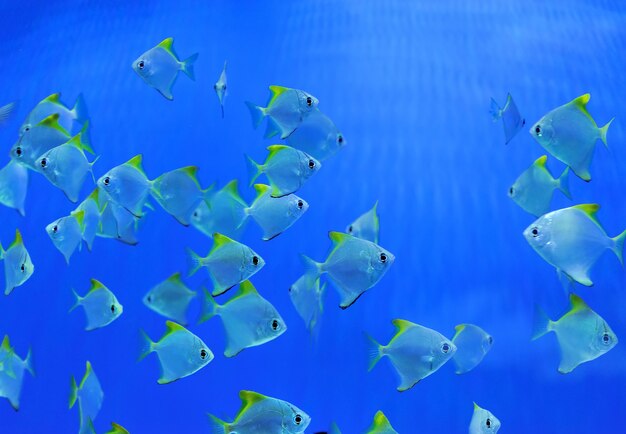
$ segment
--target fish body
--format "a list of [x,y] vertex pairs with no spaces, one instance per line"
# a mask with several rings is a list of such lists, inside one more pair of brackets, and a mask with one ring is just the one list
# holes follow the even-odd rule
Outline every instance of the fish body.
[[314,109],[302,121],[298,127],[286,140],[288,146],[298,149],[310,155],[317,160],[321,162],[333,156],[347,145],[347,141],[331,119],[318,109]]
[[474,402],[474,410],[469,429],[469,434],[496,434],[500,428],[501,424],[498,418],[497,418],[489,411],[480,407]]
[[523,128],[526,123],[525,119],[521,116],[517,107],[512,97],[509,92],[505,105],[502,109],[492,97],[491,102],[491,112],[494,122],[502,119],[505,138],[505,144],[508,144],[519,131]]
[[80,248],[83,239],[84,223],[84,211],[75,211],[68,216],[62,217],[47,225],[45,230],[55,246],[64,256],[68,265],[71,256],[77,248]]
[[320,318],[323,313],[323,300],[326,288],[326,284],[320,286],[320,278],[315,278],[312,283],[310,276],[305,274],[298,279],[295,283],[290,286],[289,291],[290,298],[296,310],[304,322],[307,329],[310,333],[314,333],[319,322]]
[[85,330],[89,331],[106,326],[118,318],[123,312],[123,307],[112,292],[100,282],[95,279],[91,279],[91,289],[83,298],[74,291],[76,301],[70,312],[79,306],[83,306],[87,320],[87,324]]
[[24,203],[26,198],[28,183],[28,171],[26,167],[18,163],[12,158],[6,166],[0,169],[0,204],[16,210],[23,216],[25,215]]
[[493,344],[493,338],[481,328],[472,324],[460,324],[455,327],[456,332],[452,340],[457,349],[453,357],[456,367],[456,374],[461,374],[469,372],[477,366],[491,349]]
[[147,307],[161,315],[169,318],[182,325],[187,325],[186,313],[190,303],[196,296],[195,292],[190,290],[182,281],[180,273],[175,273],[165,280],[152,288],[143,298],[143,302]]
[[83,125],[89,118],[87,107],[82,94],[79,95],[73,108],[69,109],[60,99],[61,93],[54,93],[43,99],[33,108],[27,117],[21,128],[21,132],[29,125],[34,125],[49,116],[55,114],[59,115],[58,121],[60,126],[70,133],[74,130],[77,124]]
[[93,241],[97,234],[100,227],[100,218],[101,216],[99,190],[97,186],[84,201],[79,204],[75,211],[76,212],[83,212],[83,228],[82,237],[90,251],[92,249]]
[[127,210],[136,217],[141,217],[143,214],[143,209],[150,194],[154,183],[148,179],[142,167],[142,156],[140,153],[128,161],[120,165],[113,168],[98,179],[97,184],[100,189],[105,192],[110,200]]
[[222,118],[224,117],[224,106],[225,100],[228,94],[227,89],[227,76],[226,71],[227,67],[227,63],[225,60],[220,76],[218,80],[214,85],[214,91],[215,91],[219,101],[221,110]]
[[176,219],[180,223],[186,226],[190,224],[192,215],[200,203],[206,200],[209,194],[209,190],[202,190],[196,176],[197,170],[197,166],[188,166],[171,171],[163,174],[153,181],[152,186],[152,195],[162,208]]
[[4,260],[5,280],[5,295],[9,295],[15,288],[22,285],[31,277],[34,272],[34,265],[28,252],[23,242],[22,236],[18,228],[16,231],[15,239],[11,245],[5,251],[0,244],[0,260]]
[[246,214],[250,216],[259,226],[263,232],[263,240],[267,241],[272,239],[279,235],[294,224],[308,209],[308,202],[293,194],[277,198],[271,197],[271,188],[263,184],[255,184],[255,188],[257,196],[251,206],[245,209]]
[[80,433],[90,433],[94,432],[92,423],[96,418],[101,408],[104,397],[101,385],[92,367],[91,363],[87,360],[86,365],[86,371],[79,385],[78,386],[73,376],[71,379],[71,390],[69,403],[70,410],[78,400],[79,407]]
[[26,371],[30,372],[34,377],[34,373],[31,350],[29,350],[25,359],[23,360],[16,354],[14,348],[11,347],[8,335],[5,336],[0,347],[0,397],[6,398],[10,403],[14,410],[19,410],[20,404],[20,397],[23,383],[24,373]]
[[379,226],[380,228],[379,217],[377,211],[378,202],[377,201],[370,210],[360,216],[345,229],[347,233],[353,236],[370,241],[377,244],[379,240]]
[[218,191],[209,196],[207,200],[201,201],[192,214],[190,220],[192,225],[201,232],[211,238],[214,233],[221,233],[231,238],[238,239],[245,228],[245,224],[247,220],[247,215],[244,210],[249,206],[241,197],[238,191],[237,180],[232,180],[228,184]]

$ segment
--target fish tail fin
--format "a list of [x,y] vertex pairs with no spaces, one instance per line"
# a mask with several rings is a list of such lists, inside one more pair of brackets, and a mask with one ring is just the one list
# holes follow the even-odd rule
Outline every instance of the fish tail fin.
[[75,302],[68,312],[68,313],[71,312],[79,306],[81,305],[82,299],[74,289],[72,289],[72,292],[75,298]]
[[205,295],[205,301],[203,304],[203,308],[202,315],[198,323],[203,323],[218,314],[218,312],[220,305],[215,301],[213,297],[207,289],[203,288]]
[[199,54],[195,53],[182,62],[181,68],[186,75],[195,82],[194,64],[197,59]]
[[566,167],[562,174],[559,177],[557,181],[557,185],[559,189],[567,198],[572,199],[572,197],[569,188],[569,174],[570,168]]
[[552,322],[548,316],[543,309],[539,306],[535,304],[535,310],[533,320],[533,324],[532,335],[531,340],[535,340],[541,337],[550,331],[551,331],[551,324]]
[[251,115],[253,126],[256,130],[258,128],[262,121],[265,116],[265,109],[253,103],[246,101],[245,103],[249,110]]
[[197,254],[195,252],[188,248],[187,251],[188,260],[189,264],[189,269],[188,276],[191,276],[197,272],[202,266],[202,258]]
[[323,272],[322,268],[322,264],[315,261],[303,254],[301,254],[301,258],[305,267],[307,273],[312,277],[313,281],[319,277]]
[[74,106],[72,110],[72,113],[76,121],[78,121],[81,125],[88,121],[89,116],[83,94],[81,92],[77,98]]
[[492,116],[493,121],[495,122],[501,118],[502,116],[502,110],[501,108],[493,98],[491,98],[490,111],[490,113]]
[[257,163],[249,156],[245,155],[246,159],[246,163],[249,180],[249,186],[252,186],[257,178],[259,177],[262,171],[261,166]]
[[599,129],[600,137],[600,138],[607,149],[608,149],[608,146],[606,136],[608,129],[614,118],[612,118],[609,122]]
[[80,148],[88,152],[93,155],[95,155],[94,151],[91,146],[90,127],[90,121],[86,120],[83,124],[80,133],[80,140],[79,144]]
[[77,399],[78,388],[74,376],[72,376],[71,379],[71,387],[69,401],[69,408],[71,409],[74,405]]
[[212,432],[215,434],[228,434],[229,430],[229,424],[213,415],[209,414],[208,414],[210,421],[212,425]]
[[623,266],[623,254],[624,242],[626,238],[626,230],[620,234],[612,239],[614,243],[613,250],[620,261],[620,262]]
[[4,122],[6,120],[10,117],[14,110],[16,106],[17,105],[13,102],[10,103],[5,105],[1,107],[0,108],[0,123]]
[[368,371],[371,371],[377,363],[383,356],[382,347],[376,340],[366,333],[365,332],[365,336],[367,340],[368,350]]
[[141,352],[139,357],[138,360],[139,361],[143,360],[147,355],[154,351],[154,348],[155,344],[150,338],[145,331],[141,330],[140,329],[141,337]]
[[33,360],[32,353],[32,349],[29,348],[27,355],[24,361],[25,368],[30,372],[33,377],[35,376],[35,373]]
[[100,155],[99,155],[95,157],[94,160],[89,163],[89,171],[94,182],[94,184],[98,184],[97,183],[95,176],[93,172],[93,167],[100,157]]

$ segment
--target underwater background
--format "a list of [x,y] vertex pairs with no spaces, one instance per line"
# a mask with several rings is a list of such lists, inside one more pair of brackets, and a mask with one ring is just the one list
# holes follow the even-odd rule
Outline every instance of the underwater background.
[[[615,117],[608,135],[609,150],[597,145],[590,184],[571,176],[572,201],[555,193],[552,209],[583,203],[600,203],[599,218],[611,237],[626,229],[626,130],[625,101],[626,3],[615,1],[389,1],[137,2],[115,1],[2,2],[0,104],[19,100],[17,114],[0,129],[3,167],[24,118],[39,100],[56,91],[69,106],[82,92],[90,114],[92,145],[100,158],[94,167],[95,177],[141,152],[149,179],[182,166],[197,165],[202,186],[238,179],[243,197],[250,202],[255,196],[248,184],[243,153],[260,160],[274,140],[264,140],[262,130],[254,130],[244,101],[265,102],[270,83],[306,90],[320,99],[319,106],[337,125],[349,142],[298,193],[311,207],[291,229],[269,242],[261,241],[261,231],[251,223],[240,240],[262,255],[268,265],[251,279],[261,294],[276,306],[289,327],[282,337],[228,359],[222,355],[225,344],[222,321],[214,320],[196,326],[202,296],[192,304],[190,330],[200,336],[217,356],[205,369],[171,384],[157,385],[159,366],[154,354],[139,362],[139,328],[156,338],[165,331],[164,319],[144,306],[141,299],[149,289],[178,270],[187,275],[186,247],[205,255],[213,242],[193,227],[184,227],[158,208],[142,221],[136,247],[98,237],[92,252],[74,253],[69,266],[45,233],[45,226],[76,207],[42,176],[31,173],[24,218],[10,208],[0,207],[0,239],[6,248],[19,227],[35,265],[33,278],[0,301],[0,334],[8,334],[20,357],[31,347],[37,376],[24,378],[19,413],[0,401],[0,433],[77,433],[78,409],[67,410],[71,375],[81,379],[89,359],[106,395],[94,426],[101,433],[115,420],[133,433],[211,432],[206,412],[230,420],[239,408],[238,392],[244,388],[292,402],[312,416],[307,432],[325,431],[334,420],[345,433],[363,432],[377,410],[383,410],[398,433],[467,432],[474,401],[501,419],[501,433],[626,431],[620,416],[626,403],[626,347],[620,342],[611,352],[564,375],[558,373],[559,352],[554,335],[530,342],[534,304],[541,304],[554,319],[568,309],[567,297],[555,273],[530,247],[521,233],[534,219],[506,196],[510,185],[543,151],[526,129],[551,109],[587,92],[593,95],[588,107],[600,126]],[[323,261],[330,247],[327,231],[342,230],[378,200],[381,245],[397,257],[386,276],[346,311],[339,309],[336,291],[328,290],[318,338],[312,339],[291,303],[287,289],[304,272],[299,253]],[[477,323],[494,337],[493,348],[476,370],[456,376],[451,362],[407,392],[397,393],[395,373],[386,360],[368,373],[365,331],[384,344],[393,334],[393,318],[403,318],[434,329],[451,338],[458,323]],[[171,103],[145,84],[130,67],[138,55],[171,35],[181,59],[198,52],[195,82],[183,76],[177,81]],[[593,287],[575,289],[626,342],[625,272],[613,254],[606,252],[592,269]],[[86,333],[83,312],[67,313],[74,301],[71,289],[84,294],[92,277],[104,282],[124,306],[124,315],[107,327]],[[501,123],[493,123],[489,111],[490,97],[503,104],[510,91],[528,125],[505,147]],[[228,59],[229,92],[223,120],[213,87],[224,61]],[[185,281],[195,290],[209,283],[203,270]],[[552,158],[547,163],[555,176],[565,167]],[[94,188],[87,180],[81,198]]]

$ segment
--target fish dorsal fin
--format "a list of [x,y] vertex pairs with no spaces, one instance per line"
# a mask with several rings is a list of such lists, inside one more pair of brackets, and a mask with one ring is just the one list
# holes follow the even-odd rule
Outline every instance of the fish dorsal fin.
[[129,160],[124,164],[126,164],[136,169],[145,175],[145,173],[142,166],[142,158],[143,158],[142,154],[138,154]]
[[166,323],[167,330],[165,335],[167,336],[168,335],[178,331],[186,331],[186,329],[182,326],[177,323],[168,320]]
[[114,422],[111,422],[112,431],[113,433],[128,434],[128,432],[125,428],[118,424]]
[[56,104],[60,104],[60,98],[61,94],[59,93],[54,93],[50,95],[42,100],[42,102],[48,102]]
[[15,238],[13,242],[9,247],[10,248],[14,246],[23,245],[23,239],[20,231],[18,230],[20,229],[16,229],[16,231]]
[[180,169],[182,171],[192,178],[197,181],[196,177],[197,175],[198,167],[196,166],[187,166]]
[[397,334],[404,332],[409,329],[415,326],[415,324],[409,321],[401,319],[394,319],[392,322],[396,329]]
[[543,168],[545,168],[546,163],[547,159],[547,155],[544,155],[535,160],[534,165]]
[[271,189],[271,187],[267,185],[263,184],[256,184],[255,183],[254,188],[257,194],[256,198],[257,197],[258,198],[265,194],[265,193]]
[[237,292],[234,298],[236,298],[244,296],[253,294],[257,294],[258,296],[258,293],[256,289],[252,283],[248,280],[246,280],[240,284]]
[[81,228],[81,231],[84,230],[84,217],[85,213],[84,210],[79,210],[81,211],[73,211],[71,214],[71,216],[75,218],[78,223],[80,228]]
[[600,205],[598,204],[581,204],[571,207],[578,209],[582,211],[591,219],[598,224],[600,224],[598,220],[596,215],[598,210],[600,209]]
[[278,98],[284,93],[290,90],[289,88],[281,86],[275,85],[270,85],[269,88],[272,94],[270,99],[267,105],[268,107]]
[[47,117],[40,121],[37,125],[55,129],[60,132],[66,136],[69,136],[69,134],[58,122],[58,120],[60,116],[57,112]]
[[474,411],[480,410],[482,408],[480,407],[479,407],[474,401],[473,404]]
[[1,348],[7,351],[10,351],[11,349],[9,338],[9,336],[7,335],[5,335],[1,345]]
[[106,289],[106,287],[99,281],[93,278],[89,281],[91,282],[91,287],[89,293],[102,289]]
[[221,247],[230,243],[236,242],[235,241],[228,237],[222,234],[218,233],[214,233],[213,236],[213,246],[211,250],[211,252],[212,252]]
[[588,305],[577,295],[571,292],[569,298],[571,307],[570,312],[571,313],[579,312],[580,311],[589,309]]
[[176,272],[169,277],[167,279],[168,282],[178,284],[182,284],[181,274],[180,272]]
[[453,338],[452,337],[453,341],[466,327],[466,324],[460,324],[455,326],[455,332],[456,332]]
[[269,152],[267,159],[269,159],[279,152],[290,148],[289,146],[278,144],[274,144],[276,145],[269,145],[267,149]]
[[391,427],[390,426],[390,424],[387,418],[382,411],[380,411],[380,410],[376,412],[371,430],[378,430]]
[[99,188],[97,187],[89,194],[88,199],[90,199],[94,201],[98,204],[99,202]]
[[338,245],[344,242],[350,238],[351,236],[347,234],[340,232],[334,231],[330,231],[329,233],[329,237],[333,243],[334,245]]
[[240,203],[246,206],[247,206],[247,204],[240,195],[238,189],[238,180],[234,179],[224,186],[222,190],[226,192],[234,199]]
[[242,410],[262,401],[268,398],[261,394],[252,391],[242,390],[239,395],[242,402]]
[[85,383],[89,376],[93,374],[93,370],[90,361],[86,361],[86,370],[84,375],[79,386],[79,389],[82,389]]
[[173,37],[168,37],[156,46],[163,48],[163,49],[177,58],[177,57],[174,51],[173,44],[174,40]]
[[591,120],[595,123],[595,122],[592,117],[587,110],[586,106],[590,99],[590,95],[591,94],[587,93],[585,94],[580,96],[571,101],[570,105],[571,104],[581,111],[582,112]]

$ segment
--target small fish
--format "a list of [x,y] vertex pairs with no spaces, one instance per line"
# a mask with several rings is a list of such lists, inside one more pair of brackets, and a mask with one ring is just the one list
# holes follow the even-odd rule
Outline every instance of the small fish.
[[54,93],[40,101],[29,114],[26,119],[21,128],[22,131],[29,125],[34,125],[49,116],[55,114],[59,115],[58,121],[60,126],[70,133],[74,130],[77,123],[81,125],[88,121],[89,117],[84,97],[81,93],[76,100],[74,107],[71,109],[60,101],[61,93]]
[[570,293],[570,310],[556,321],[552,321],[538,306],[536,310],[532,339],[535,340],[549,332],[553,331],[556,335],[561,351],[561,360],[558,371],[563,374],[569,373],[581,364],[595,359],[611,350],[618,342],[618,338],[603,318],[595,312],[577,295]]
[[224,293],[234,286],[248,279],[255,274],[265,265],[265,261],[249,247],[216,232],[213,236],[213,247],[207,256],[202,258],[188,248],[188,252],[191,264],[189,275],[191,276],[202,267],[206,267],[213,283],[213,288],[212,295],[217,296]]
[[371,209],[357,218],[357,219],[346,228],[347,233],[353,236],[370,241],[374,243],[378,243],[379,237],[379,217],[377,211],[378,200]]
[[504,108],[500,107],[492,97],[491,100],[491,106],[490,111],[495,122],[502,118],[505,137],[505,144],[508,144],[519,131],[523,128],[526,123],[525,119],[521,116],[515,103],[509,92]]
[[312,157],[305,153],[284,145],[273,145],[266,148],[270,151],[264,163],[260,164],[256,163],[252,158],[246,156],[250,186],[252,186],[254,182],[261,174],[265,174],[272,188],[271,195],[274,197],[279,197],[294,193],[300,189],[309,178],[313,175],[321,168],[321,164]]
[[175,273],[165,280],[152,288],[143,298],[143,302],[147,307],[161,315],[171,319],[182,325],[187,325],[186,313],[189,305],[192,300],[197,294],[188,288],[181,279],[181,273]]
[[173,100],[172,88],[178,76],[179,71],[183,71],[190,79],[195,80],[194,71],[194,64],[198,57],[198,53],[193,54],[184,61],[180,61],[173,48],[173,38],[169,37],[154,47],[142,54],[139,58],[134,61],[132,66],[135,72],[149,85],[154,88],[168,100]]
[[332,120],[318,109],[314,109],[302,121],[298,127],[287,139],[287,145],[300,150],[310,155],[321,162],[331,157],[347,145],[347,141],[344,136],[335,125]]
[[242,390],[239,394],[242,404],[233,422],[229,423],[209,414],[215,433],[232,434],[291,434],[304,433],[311,420],[310,416],[294,405],[288,402],[259,394],[255,392]]
[[69,265],[70,258],[74,251],[81,246],[84,228],[84,211],[74,211],[68,216],[62,217],[51,223],[46,226],[46,231],[56,248],[62,253]]
[[55,186],[62,190],[68,199],[72,202],[77,202],[81,189],[87,174],[91,173],[93,178],[93,166],[98,159],[97,156],[93,162],[89,162],[83,151],[94,153],[90,146],[82,141],[82,133],[79,133],[66,143],[53,148],[41,155],[36,161],[35,167]]
[[74,212],[83,212],[83,226],[82,238],[86,243],[88,248],[91,252],[93,242],[100,227],[101,210],[100,209],[99,189],[97,186],[84,201],[80,203]]
[[232,299],[222,305],[217,304],[211,295],[205,290],[204,312],[199,322],[204,322],[215,316],[220,316],[225,328],[227,340],[227,346],[224,352],[225,357],[234,357],[245,349],[264,344],[275,339],[284,333],[287,327],[283,319],[271,303],[262,297],[260,295],[250,281],[246,280],[240,284],[238,291]]
[[323,300],[326,288],[326,283],[320,287],[320,279],[318,278],[311,283],[311,277],[305,274],[299,278],[296,282],[289,287],[289,292],[290,298],[296,310],[305,323],[307,330],[313,334],[320,318],[323,313]]
[[161,367],[161,375],[157,382],[160,384],[166,384],[188,376],[193,374],[207,365],[214,357],[213,353],[201,339],[180,325],[171,321],[166,321],[167,331],[158,342],[154,342],[142,331],[145,342],[144,348],[139,360],[153,352],[157,353]]
[[559,273],[563,273],[572,280],[586,286],[594,285],[589,276],[589,270],[605,250],[609,249],[613,251],[621,262],[626,231],[613,238],[608,237],[605,231],[598,221],[596,215],[600,206],[596,204],[583,204],[554,211],[542,216],[529,226],[524,232],[524,236],[533,249],[547,262],[555,267]]
[[129,434],[129,433],[125,428],[118,424],[114,422],[111,422],[111,430],[108,431],[104,434]]
[[10,117],[14,111],[16,107],[16,103],[12,102],[0,107],[0,125],[1,125],[7,121]]
[[222,71],[218,80],[213,86],[219,100],[220,105],[221,109],[222,119],[224,116],[224,106],[225,100],[228,94],[227,91],[227,77],[226,73],[227,65],[227,61],[225,61]]
[[382,357],[387,356],[400,377],[400,383],[397,389],[402,392],[411,388],[420,381],[437,371],[440,367],[453,357],[456,351],[456,346],[444,336],[436,331],[402,319],[396,319],[392,321],[396,329],[396,333],[387,345],[381,345],[368,335],[369,350],[370,354],[369,370],[371,370]]
[[0,204],[17,210],[23,217],[25,214],[24,203],[26,198],[28,183],[28,172],[25,166],[18,164],[15,160],[11,159],[4,168],[0,169]]
[[6,284],[5,291],[5,295],[9,295],[15,288],[25,283],[32,275],[34,271],[34,266],[30,256],[23,242],[22,236],[18,228],[16,231],[15,239],[6,251],[5,251],[0,243],[0,260],[4,260],[5,280]]
[[75,379],[72,375],[71,382],[71,389],[69,401],[70,410],[78,400],[79,407],[80,433],[94,433],[92,422],[97,416],[101,408],[104,396],[101,385],[92,367],[91,363],[87,360],[85,373],[79,385],[78,386]]
[[590,99],[590,94],[584,94],[569,103],[552,110],[531,127],[530,132],[537,142],[556,158],[571,168],[575,174],[585,181],[591,181],[589,170],[596,143],[599,138],[607,146],[606,135],[613,118],[603,127],[599,128],[587,110],[586,106]]
[[377,283],[384,275],[396,259],[391,253],[374,243],[354,237],[350,235],[338,232],[329,232],[329,237],[333,243],[333,249],[324,263],[316,262],[302,254],[302,258],[307,269],[307,274],[312,281],[326,272],[340,295],[340,308],[345,309],[349,307],[366,291]]
[[163,174],[153,181],[152,188],[153,197],[165,211],[171,215],[180,223],[186,226],[190,224],[192,214],[201,202],[207,200],[211,187],[205,190],[201,188],[196,176],[198,168],[195,166],[188,166],[171,171]]
[[247,219],[245,209],[249,206],[241,197],[238,191],[237,180],[232,180],[220,190],[216,192],[205,201],[201,201],[191,216],[191,224],[201,232],[211,238],[214,233],[220,233],[232,238],[239,239],[245,227]]
[[474,410],[469,429],[469,434],[496,434],[500,428],[501,424],[499,420],[489,411],[480,407],[474,402]]
[[279,86],[273,85],[268,87],[272,93],[266,107],[260,107],[250,102],[246,102],[251,114],[253,125],[255,129],[259,126],[264,118],[268,117],[267,128],[265,134],[265,138],[270,138],[280,133],[280,139],[285,139],[299,127],[308,114],[318,107],[319,100],[305,91]]
[[382,411],[378,410],[375,416],[372,424],[366,432],[366,434],[399,434],[395,430],[391,425],[389,421]]
[[10,344],[8,335],[5,336],[0,347],[0,396],[8,399],[14,410],[18,411],[20,404],[20,398],[24,374],[25,370],[29,371],[33,376],[35,375],[33,367],[31,350],[29,350],[25,359],[23,360],[19,358]]
[[554,191],[558,189],[567,197],[571,199],[568,183],[569,166],[566,168],[558,179],[554,178],[546,166],[547,156],[545,155],[540,157],[526,170],[521,174],[510,188],[508,193],[509,197],[523,209],[528,212],[538,217],[548,212]]
[[91,290],[83,297],[80,296],[73,290],[76,301],[69,312],[80,306],[84,307],[87,323],[85,330],[89,331],[106,326],[118,318],[123,312],[123,307],[112,292],[100,282],[95,279],[91,279]]
[[276,237],[290,227],[307,211],[309,206],[307,202],[299,197],[293,194],[276,198],[272,197],[270,193],[271,188],[263,184],[254,184],[257,196],[251,206],[245,209],[246,214],[250,216],[259,226],[263,231],[263,240],[267,241]]
[[478,326],[471,324],[460,324],[455,327],[456,332],[451,342],[456,346],[457,350],[453,357],[456,367],[456,374],[461,374],[466,373],[472,370],[482,361],[486,354],[490,351],[493,344],[493,338]]
[[143,216],[143,209],[150,194],[153,183],[147,177],[142,166],[142,156],[140,153],[128,161],[111,169],[97,180],[98,187],[108,195],[109,199],[124,208],[137,217]]

